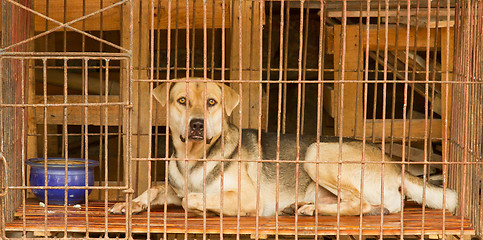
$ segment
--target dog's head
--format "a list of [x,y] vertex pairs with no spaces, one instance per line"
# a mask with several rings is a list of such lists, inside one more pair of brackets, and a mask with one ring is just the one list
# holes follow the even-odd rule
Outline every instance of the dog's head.
[[[167,100],[169,105],[170,128],[174,138],[179,137],[182,142],[186,142],[187,139],[191,141],[203,141],[205,136],[204,133],[206,130],[206,143],[209,144],[212,140],[217,138],[221,135],[222,125],[228,121],[226,116],[230,116],[233,110],[239,104],[239,95],[232,89],[225,84],[222,91],[222,84],[214,81],[204,82],[200,82],[201,78],[188,78],[186,82],[178,82],[170,84],[170,89],[167,89],[167,84],[162,84],[154,89],[153,96],[160,102],[162,106],[166,106]],[[223,115],[223,104],[225,110]],[[224,90],[224,97],[221,96]]]

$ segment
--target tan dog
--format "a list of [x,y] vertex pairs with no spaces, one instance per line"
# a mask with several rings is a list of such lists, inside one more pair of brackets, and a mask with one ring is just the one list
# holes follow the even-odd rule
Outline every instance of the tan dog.
[[[317,145],[315,137],[300,136],[299,143],[300,162],[298,170],[294,162],[296,155],[296,135],[282,135],[279,140],[280,146],[279,160],[292,160],[291,162],[283,161],[277,166],[276,161],[266,161],[259,163],[252,161],[258,159],[275,160],[277,156],[277,135],[272,133],[262,133],[262,140],[258,143],[258,130],[240,130],[226,119],[239,103],[238,94],[232,89],[214,81],[204,83],[198,78],[191,78],[186,82],[172,83],[167,97],[166,83],[154,89],[154,97],[164,106],[169,103],[170,129],[175,151],[169,163],[169,183],[167,191],[163,184],[148,190],[133,200],[133,213],[143,211],[149,205],[173,204],[180,205],[192,212],[203,212],[205,206],[207,211],[233,216],[238,214],[271,216],[284,211],[296,210],[298,214],[313,215],[317,208],[320,215],[359,215],[362,205],[362,214],[379,214],[383,208],[385,214],[401,211],[401,193],[421,204],[424,184],[426,191],[426,205],[433,208],[446,208],[453,212],[457,205],[457,193],[446,188],[446,206],[443,206],[443,189],[425,182],[419,178],[406,173],[402,178],[400,166],[390,163],[390,157],[385,155],[384,174],[380,163],[370,163],[370,161],[382,161],[382,153],[380,149],[372,145],[353,140],[345,139],[342,147],[342,162],[340,169],[341,178],[339,183],[339,139],[323,139]],[[127,210],[125,203],[117,203],[110,211],[114,213],[123,213]],[[365,173],[361,175],[361,164],[363,147],[365,147]],[[381,176],[384,176],[384,196],[381,198]],[[336,197],[338,193],[341,199],[339,213]],[[206,183],[206,195],[203,197],[203,183]],[[295,201],[301,203],[299,208],[294,206]],[[365,180],[361,194],[361,179]],[[227,159],[232,161],[212,161],[218,159]],[[223,210],[220,203],[221,194],[223,198]],[[257,191],[258,180],[261,190]],[[239,146],[239,136],[243,137]],[[223,178],[223,190],[220,186]],[[315,206],[316,192],[318,200]],[[222,163],[224,167],[222,178]],[[401,192],[402,181],[404,188]],[[259,202],[257,212],[257,198]]]

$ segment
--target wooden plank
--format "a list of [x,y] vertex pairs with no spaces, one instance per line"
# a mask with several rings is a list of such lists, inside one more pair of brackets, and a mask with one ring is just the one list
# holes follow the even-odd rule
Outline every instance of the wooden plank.
[[[88,82],[88,93],[93,95],[97,95],[104,91],[105,81],[100,81],[99,76],[100,78],[99,72],[89,72],[87,79],[84,79],[83,74],[79,72],[72,71],[68,71],[67,76],[67,87],[69,91],[82,92],[84,87],[84,81],[87,80]],[[64,86],[64,70],[58,69],[47,69],[47,82],[49,86],[57,86],[63,88]],[[120,77],[118,71],[109,71],[108,93],[112,95],[119,95],[120,90],[119,81]],[[43,69],[36,69],[35,71],[36,81],[41,84],[43,83]]]
[[[224,7],[225,11],[225,28],[229,28],[230,24],[230,1],[222,0],[197,1],[189,0],[189,12],[187,14],[186,1],[171,0],[171,28],[174,29],[176,24],[176,4],[178,4],[178,26],[181,30],[186,28],[186,15],[189,14],[190,19],[189,26],[191,29],[194,23],[195,28],[202,29],[204,24],[203,13],[203,2],[206,2],[206,22],[207,28],[222,28],[223,15],[222,13]],[[168,18],[168,0],[162,0],[160,7],[161,11],[159,16],[161,16],[159,20],[160,24],[157,28],[160,29],[167,29],[169,19]],[[155,1],[155,22],[158,22],[158,1]],[[195,18],[193,21],[193,12],[194,11]],[[196,4],[193,6],[193,1]]]
[[[373,9],[369,11],[357,9],[353,10],[349,10],[345,13],[347,17],[361,17],[366,18],[369,14],[369,17],[378,17],[385,18],[386,12],[384,9],[379,12],[378,9],[371,8]],[[391,9],[387,12],[387,16],[394,17],[398,16],[404,19],[400,19],[400,22],[403,23],[407,22],[406,18],[407,14],[407,8],[401,7],[400,11],[396,9]],[[431,8],[429,10],[434,17],[438,10],[440,15],[444,15],[448,12],[446,8]],[[342,17],[342,10],[331,10],[327,12],[327,17]],[[428,8],[420,8],[418,11],[419,16],[427,16]],[[410,15],[414,19],[416,19],[416,9],[411,9]],[[451,8],[450,13],[451,16],[454,16],[454,8]],[[419,21],[423,21],[420,17]],[[427,19],[424,17],[424,21]]]
[[[149,134],[151,130],[150,122],[150,108],[152,104],[152,96],[150,93],[150,83],[146,82],[136,81],[142,79],[148,79],[148,71],[143,69],[149,69],[150,51],[150,30],[149,25],[151,20],[149,12],[151,1],[134,0],[132,3],[133,9],[133,21],[137,24],[133,24],[132,35],[129,32],[131,26],[127,23],[123,25],[124,38],[131,38],[133,42],[132,57],[131,66],[133,67],[132,72],[132,88],[131,86],[133,108],[131,121],[132,135],[132,139],[131,146],[124,146],[131,148],[132,158],[141,158],[148,157],[151,151],[149,142],[150,138]],[[150,184],[149,179],[150,179],[149,162],[145,161],[133,162],[131,172],[132,182],[136,196],[148,189]]]
[[[27,146],[26,155],[27,159],[34,158],[38,157],[38,142],[39,138],[37,135],[36,112],[36,108],[27,108],[27,134],[26,138],[27,142]],[[27,96],[27,103],[31,104],[35,102],[35,95],[36,75],[34,65],[35,67],[35,60],[29,60],[27,63],[29,67],[28,70]],[[29,44],[29,52],[34,52],[35,48],[35,44],[31,43],[33,44]],[[34,197],[33,191],[27,191],[26,198]],[[30,176],[30,166],[27,165],[26,170],[26,176]],[[27,185],[30,185],[30,178],[27,178],[26,181]],[[34,36],[34,31],[30,31],[30,37]],[[1,12],[1,6],[0,9]]]
[[[103,106],[88,106],[89,109],[87,119],[87,125],[99,125],[104,124],[104,114],[108,113],[108,120],[107,124],[111,126],[119,126],[122,110],[127,103],[121,104],[119,96],[108,96],[108,104],[119,103],[119,105],[115,105],[107,106],[107,103]],[[84,107],[80,106],[67,106],[67,125],[80,125],[84,124]],[[64,106],[53,106],[47,108],[47,123],[54,125],[60,125],[64,124]],[[44,119],[43,106],[33,108],[35,111],[35,124],[44,124]],[[53,96],[47,96],[47,104],[62,104],[64,101],[63,96],[55,95]],[[70,95],[68,98],[68,104],[83,103],[84,97],[80,95]],[[105,98],[98,96],[89,96],[87,101],[91,104],[99,103],[101,105],[105,102]],[[43,96],[36,96],[35,101],[36,104],[44,104]]]
[[333,119],[334,118],[336,117],[337,105],[337,96],[335,95],[333,86],[328,86],[326,83],[324,86],[323,93],[324,108],[329,114]]
[[[342,29],[340,25],[334,27],[334,79],[341,82],[341,83],[335,83],[334,86],[335,99],[337,99],[337,104],[334,113],[336,114],[334,124],[335,136],[340,134],[339,127],[342,122],[342,136],[351,137],[362,133],[363,111],[363,103],[362,99],[363,95],[363,87],[362,83],[344,83],[342,91],[342,87],[341,71],[339,64],[340,52],[342,50],[341,39]],[[346,44],[345,59],[340,60],[345,62],[345,75],[344,80],[348,81],[355,80],[361,80],[361,70],[356,68],[363,68],[363,57],[359,55],[359,26],[353,25],[348,25],[346,31]],[[341,95],[343,98],[343,109],[340,109],[340,102]],[[341,121],[339,121],[340,111],[343,111]]]
[[[442,126],[442,155],[444,160],[449,160],[449,148],[446,143],[445,140],[449,139],[450,137],[451,113],[452,85],[444,82],[441,86],[441,93],[442,99],[440,104],[442,110],[441,117],[444,121],[441,121]],[[441,79],[443,81],[453,81],[453,70],[454,36],[454,28],[450,29],[449,34],[446,28],[440,28],[441,38],[441,72],[442,70]],[[447,138],[444,136],[447,135]]]
[[[407,145],[405,148],[405,160],[420,162],[422,162],[425,160],[425,156],[428,156],[426,160],[436,162],[441,162],[441,155],[439,155],[433,152],[431,152],[431,158],[428,157],[429,153],[426,154],[424,150],[417,148],[413,147],[409,148]],[[386,144],[385,151],[388,154],[392,154],[392,155],[397,157],[402,158],[403,152],[403,147],[401,144],[397,143],[392,143],[392,148],[390,144]],[[430,165],[433,166],[435,165]]]
[[[410,138],[414,138],[423,139],[425,135],[426,128],[425,127],[425,119],[414,119],[410,121],[406,119],[406,133],[403,132],[403,125],[404,121],[401,119],[395,119],[394,123],[392,136],[396,138],[397,140],[402,139],[403,135],[406,139]],[[385,138],[389,139],[391,131],[391,119],[376,119],[372,125],[372,121],[367,121],[366,130],[366,138],[370,138],[373,134],[378,142],[382,140],[382,134],[383,124],[385,120]],[[431,127],[432,135],[432,139],[435,141],[440,141],[442,131],[441,126],[441,119],[433,119]],[[362,134],[358,134],[355,138],[362,138]],[[411,124],[411,132],[409,132],[409,124]],[[430,122],[428,119],[428,124]]]
[[[238,225],[240,234],[252,235],[257,232],[262,235],[273,235],[277,233],[281,236],[293,236],[296,232],[300,235],[336,235],[339,231],[340,235],[358,235],[361,226],[362,234],[379,236],[381,229],[384,236],[399,235],[403,226],[405,235],[421,235],[423,228],[425,234],[443,234],[442,215],[444,211],[426,208],[423,213],[421,206],[411,202],[406,202],[402,222],[400,214],[385,215],[381,225],[381,216],[364,216],[361,225],[359,216],[341,216],[339,220],[334,216],[319,216],[317,225],[314,217],[306,216],[298,216],[297,225],[294,216],[279,216],[278,222],[272,217],[259,217],[257,226],[255,217],[241,217],[238,224],[237,217],[223,216],[223,234],[236,234]],[[127,229],[125,215],[106,214],[106,209],[112,206],[113,202],[109,203],[89,201],[88,222],[86,220],[86,208],[83,203],[80,208],[67,207],[67,215],[64,211],[64,206],[57,206],[49,205],[47,211],[48,231],[55,232],[63,232],[66,227],[68,232],[96,232],[103,233],[107,231],[113,233],[119,232],[124,233]],[[166,233],[184,233],[186,228],[189,234],[200,234],[204,231],[208,234],[219,234],[221,229],[219,216],[207,215],[205,226],[203,217],[189,212],[186,226],[183,208],[170,206],[165,216],[163,208],[153,209],[149,214],[149,225],[151,233],[164,233],[166,220]],[[25,231],[44,231],[46,209],[39,206],[37,200],[28,200],[26,206],[25,216],[20,206],[16,212],[16,219],[12,222],[6,224],[6,231],[23,231],[23,219],[25,219]],[[446,212],[445,221],[445,234],[454,234],[473,235],[475,232],[469,220]],[[148,213],[144,212],[132,216],[132,231],[136,233],[147,233]],[[420,222],[424,213],[424,225]]]
[[[234,80],[259,80],[260,63],[260,48],[262,43],[260,41],[260,23],[263,19],[260,19],[260,3],[249,1],[235,0],[233,3],[233,11],[231,31],[230,66],[230,78]],[[259,128],[258,123],[259,108],[262,103],[259,99],[259,88],[261,84],[242,83],[240,88],[240,84],[232,84],[233,89],[242,95],[241,104],[242,116],[242,128]],[[233,113],[233,123],[239,126],[240,113],[237,108]],[[262,112],[266,112],[266,105],[262,105]],[[241,16],[238,15],[241,10]]]
[[[388,50],[392,51],[396,49],[396,34],[398,37],[397,41],[398,43],[397,50],[406,50],[406,38],[407,32],[405,27],[399,27],[399,29],[396,28],[396,25],[390,24],[388,30]],[[378,49],[384,51],[385,47],[384,45],[385,39],[385,29],[386,28],[382,27],[378,30],[376,25],[371,25],[369,32],[369,51],[375,51]],[[414,41],[417,41],[416,49],[421,50],[426,50],[427,44],[426,40],[427,38],[427,30],[424,28],[419,28],[417,32],[416,32],[415,28],[411,28],[409,36],[409,49],[414,50],[415,46]],[[327,42],[327,53],[332,54],[336,50],[335,43],[335,38],[326,38]],[[429,47],[434,50],[435,29],[431,29],[430,34],[430,43]],[[365,49],[366,44],[365,40],[366,32],[365,25],[364,27],[362,36],[362,45]],[[334,27],[327,27],[327,31],[334,31]],[[376,43],[379,37],[379,45]]]
[[[396,49],[396,34],[398,37],[398,49],[403,50],[406,48],[406,38],[407,32],[404,27],[400,27],[397,29],[396,25],[389,25],[388,30],[388,50],[392,50]],[[381,27],[382,28],[378,30],[376,25],[371,25],[369,33],[369,47],[371,51],[375,51],[379,47],[379,50],[384,50],[385,34],[385,29]],[[427,30],[424,28],[419,28],[417,32],[413,27],[409,34],[409,49],[413,50],[415,45],[413,40],[416,40],[417,44],[417,49],[426,49],[427,45]],[[435,36],[435,29],[430,29],[430,39],[429,46],[432,50],[434,48]],[[366,32],[363,30],[363,39],[365,39]],[[377,39],[379,39],[379,46],[377,46]],[[365,46],[365,41],[363,41],[363,46]]]
[[[47,2],[48,4],[48,17],[56,20],[60,22],[67,22],[77,19],[85,15],[92,13],[101,9],[101,1],[85,1],[85,6],[83,6],[83,1],[45,0],[36,0],[34,4],[34,10],[42,14],[46,15],[47,11]],[[121,22],[121,16],[126,16],[121,14],[121,7],[117,6],[103,12],[101,25],[101,15],[97,14],[77,23],[70,25],[80,30],[83,30],[83,22],[86,31],[99,31],[102,25],[102,30],[106,31],[115,30],[120,30],[122,21],[130,21],[125,17]],[[223,0],[215,0],[215,2],[211,1],[207,1],[207,28],[222,28],[222,16]],[[181,1],[171,0],[171,25],[174,30],[176,22],[176,5],[178,5],[178,26],[181,30],[186,28],[186,13],[187,15],[186,1]],[[168,25],[168,1],[164,0],[162,1],[155,1],[154,11],[155,17],[154,21],[157,29],[166,29]],[[196,5],[193,6],[193,1],[189,0],[190,27],[194,26],[197,28],[203,28],[202,9],[203,1],[196,1]],[[45,31],[46,19],[36,15],[35,18],[35,31]],[[118,2],[119,0],[103,0],[103,9]],[[225,9],[227,17],[225,27],[228,27],[230,22],[229,15],[229,4],[225,3]],[[49,29],[59,26],[55,23],[49,22]],[[67,2],[67,12],[64,20],[64,3]],[[193,8],[197,17],[193,21],[192,17],[193,13]],[[213,17],[215,21],[213,25]],[[150,12],[145,15],[150,15]]]

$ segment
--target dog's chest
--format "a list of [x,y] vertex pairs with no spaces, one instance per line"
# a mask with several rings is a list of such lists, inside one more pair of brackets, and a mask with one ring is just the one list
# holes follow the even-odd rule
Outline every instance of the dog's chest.
[[[187,187],[188,192],[195,192],[202,193],[204,184],[209,185],[213,182],[213,172],[217,172],[220,167],[220,162],[214,161],[209,161],[205,162],[199,161],[180,161],[172,160],[169,164],[169,183],[175,190],[179,195],[184,195],[185,187]],[[187,186],[185,183],[188,182]]]

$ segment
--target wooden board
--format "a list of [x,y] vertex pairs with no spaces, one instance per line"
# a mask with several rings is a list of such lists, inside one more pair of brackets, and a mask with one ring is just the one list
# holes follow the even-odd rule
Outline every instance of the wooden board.
[[[446,140],[449,140],[450,134],[451,119],[452,97],[452,84],[442,83],[441,86],[441,90],[442,102],[440,103],[442,111],[441,117],[444,121],[441,121],[442,135],[442,145],[443,159],[449,159],[449,147]],[[454,60],[453,56],[454,50],[454,28],[449,29],[449,33],[447,28],[443,28],[440,30],[441,36],[441,72],[442,70],[441,79],[443,81],[453,81],[453,68]]]
[[[68,97],[68,104],[74,104],[66,108],[67,124],[72,125],[80,125],[84,124],[91,125],[102,125],[106,124],[105,121],[104,114],[108,113],[108,118],[107,125],[116,126],[120,125],[121,114],[120,109],[129,104],[125,103],[121,103],[118,96],[109,96],[107,104],[105,102],[105,98],[97,96],[89,96],[87,100],[89,104],[96,104],[99,106],[88,106],[87,117],[87,123],[84,122],[84,108],[86,107],[73,105],[78,103],[79,104],[84,102],[83,96],[72,95]],[[50,107],[47,107],[47,123],[61,125],[64,123],[64,106],[54,106]],[[44,107],[40,106],[35,108],[35,120],[36,124],[44,124]],[[62,104],[64,101],[63,96],[47,96],[47,104]],[[43,96],[37,96],[35,100],[35,104],[43,104]]]
[[[406,50],[406,40],[407,32],[405,27],[401,26],[398,29],[395,24],[390,24],[388,28],[388,50],[391,51],[396,49],[401,50]],[[369,31],[369,47],[370,51],[375,51],[378,49],[384,51],[385,47],[385,28],[383,24],[378,30],[376,25],[371,25]],[[419,28],[417,32],[412,27],[409,36],[409,48],[411,51],[415,49],[415,39],[417,43],[416,46],[418,50],[426,50],[427,42],[427,28]],[[336,48],[334,44],[335,38],[326,38],[327,54],[333,54]],[[430,36],[429,47],[433,50],[435,39],[435,29],[430,29]],[[366,26],[363,26],[361,38],[362,38],[362,47],[366,48]],[[327,30],[331,36],[333,35],[334,27],[328,27]],[[355,33],[359,32],[358,25],[353,25]],[[397,47],[396,44],[396,36],[398,36],[397,41]],[[379,45],[377,42],[377,38],[379,38]],[[348,25],[349,28],[352,25]]]
[[[196,1],[195,7],[191,0],[187,10],[186,1],[180,1],[172,0],[170,8],[166,0],[161,1],[155,1],[154,11],[155,21],[155,28],[160,29],[167,29],[168,25],[168,10],[170,9],[171,15],[171,28],[174,29],[176,25],[176,15],[178,19],[178,28],[185,29],[187,25],[186,16],[188,13],[190,21],[189,27],[192,27],[194,22],[195,28],[203,28],[203,1]],[[83,16],[97,11],[101,9],[101,1],[85,1],[85,6],[83,6],[83,1],[45,0],[36,0],[34,4],[34,10],[40,13],[49,17],[63,23],[75,20]],[[121,6],[128,6],[128,3],[124,3],[103,12],[101,21],[101,14],[96,14],[82,21],[77,22],[71,25],[79,30],[94,31],[102,30],[106,31],[113,30],[120,30],[122,21],[129,21],[129,17],[121,14]],[[227,17],[225,20],[225,28],[229,26],[230,21],[229,16],[229,4],[225,3],[225,7],[222,0],[216,0],[213,5],[213,1],[207,1],[207,11],[206,15],[207,21],[207,28],[222,28],[222,16],[221,12],[224,6]],[[43,31],[46,29],[46,19],[36,14],[35,19],[35,31]],[[104,0],[102,8],[106,8],[121,1],[118,0]],[[53,22],[48,22],[48,30],[59,25]],[[65,21],[64,19],[64,2],[67,2],[66,8]],[[145,15],[150,16],[151,12]],[[193,11],[195,16],[193,21]],[[176,9],[177,5],[178,11]]]
[[[406,139],[409,137],[413,139],[423,139],[425,135],[426,124],[425,119],[414,119],[410,121],[406,119],[406,132],[403,131],[403,126],[404,122],[403,119],[394,119],[393,124],[394,124],[393,128],[391,125],[392,119],[376,119],[372,125],[372,120],[367,120],[366,131],[366,138],[369,138],[373,135],[380,141],[382,137],[382,130],[385,121],[385,138],[389,139],[391,135],[395,138],[399,140],[404,136]],[[432,140],[438,140],[441,136],[441,119],[432,119],[432,124],[428,118],[428,125],[427,130],[431,127],[431,131]],[[362,134],[355,137],[362,138]],[[391,134],[391,127],[392,129],[393,132]],[[411,129],[408,127],[411,126]]]
[[[123,28],[121,32],[122,43],[125,48],[130,48],[129,41],[132,41],[132,55],[130,64],[132,67],[130,71],[132,75],[127,78],[131,81],[130,90],[132,93],[132,99],[133,108],[130,116],[131,118],[126,125],[131,128],[132,140],[124,146],[129,148],[128,152],[132,153],[125,155],[126,159],[139,157],[141,158],[150,156],[151,148],[150,140],[151,124],[151,119],[150,112],[153,100],[151,89],[152,83],[138,80],[144,79],[148,79],[148,71],[141,69],[148,69],[152,60],[149,53],[153,50],[150,47],[150,34],[149,27],[150,19],[149,12],[152,7],[148,1],[134,0],[132,3],[133,20],[136,24],[131,25],[128,21],[123,22]],[[130,179],[132,179],[128,186],[136,189],[135,194],[138,195],[147,189],[151,180],[149,174],[142,174],[150,171],[151,166],[149,162],[137,162],[131,165],[131,173]],[[123,9],[124,15],[128,15],[129,9]]]
[[[20,206],[15,213],[16,220],[6,224],[6,231],[38,231],[63,232],[65,228],[69,232],[116,232],[123,233],[126,229],[126,220],[124,215],[118,215],[106,214],[107,210],[113,203],[106,205],[102,202],[89,202],[87,215],[85,205],[78,209],[69,206],[65,215],[63,206],[57,206],[49,205],[47,209],[40,207],[37,200],[29,200],[26,205],[25,216]],[[381,225],[381,216],[363,216],[362,223],[362,234],[367,235],[379,235],[380,231],[385,235],[400,235],[402,226],[403,235],[421,235],[423,231],[425,235],[443,234],[450,235],[474,235],[474,230],[468,220],[447,212],[445,216],[445,232],[443,232],[443,210],[426,209],[423,213],[421,206],[412,203],[406,203],[402,221],[400,214],[385,215]],[[278,222],[272,217],[260,217],[257,226],[255,217],[240,217],[239,230],[240,234],[248,234],[253,236],[257,232],[262,235],[294,235],[296,230],[299,235],[336,235],[338,227],[341,235],[359,235],[360,220],[359,216],[350,216],[340,217],[339,224],[336,217],[324,216],[319,216],[317,224],[314,217],[304,216],[299,216],[296,224],[294,216],[279,216]],[[205,226],[202,217],[189,213],[186,221],[185,219],[184,210],[178,207],[170,206],[166,216],[162,209],[150,211],[149,227],[151,233],[163,233],[166,227],[166,233],[205,233],[212,234],[219,233],[221,229],[219,216],[207,216]],[[132,233],[146,233],[148,226],[148,212],[132,215]],[[237,217],[230,217],[224,216],[222,222],[223,234],[237,234]],[[422,220],[424,215],[424,225]]]
[[[260,7],[260,3],[248,1],[236,0],[233,3],[233,11],[231,31],[230,64],[230,78],[233,80],[260,80],[260,58],[261,53],[260,49],[262,43],[260,37],[261,24],[264,18],[260,16],[261,11]],[[232,88],[240,94],[241,98],[240,104],[233,112],[233,123],[238,126],[241,118],[241,124],[242,128],[259,128],[259,114],[261,108],[262,115],[267,112],[266,105],[260,106],[262,97],[259,90],[262,84],[256,84],[244,83],[242,84],[231,84]]]
[[[335,100],[336,99],[334,111],[335,115],[334,125],[335,135],[341,135],[345,137],[353,137],[358,135],[362,135],[363,111],[363,87],[362,83],[343,83],[347,81],[362,80],[363,60],[363,53],[359,47],[359,26],[353,25],[348,25],[346,29],[346,33],[345,56],[342,60],[342,52],[341,36],[343,29],[340,24],[334,27],[334,78],[336,82],[334,85]],[[342,64],[338,64],[344,60],[344,69],[341,69]],[[344,71],[344,79],[342,79],[342,71]],[[343,99],[343,107],[341,110],[342,103]],[[342,128],[340,132],[339,126]]]

